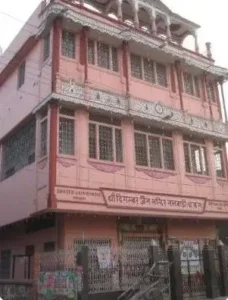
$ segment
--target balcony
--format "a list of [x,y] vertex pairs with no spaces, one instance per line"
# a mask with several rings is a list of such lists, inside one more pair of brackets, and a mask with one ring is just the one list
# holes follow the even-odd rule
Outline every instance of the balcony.
[[[197,52],[190,51],[184,48],[173,39],[172,34],[170,38],[161,34],[154,35],[150,30],[144,30],[142,27],[129,25],[129,23],[120,21],[87,8],[86,6],[82,6],[76,1],[55,0],[50,2],[44,9],[42,13],[47,21],[42,23],[38,31],[38,37],[51,26],[52,21],[57,17],[61,17],[70,21],[77,25],[84,26],[92,29],[98,33],[103,33],[119,39],[123,41],[129,41],[140,45],[150,51],[153,49],[159,51],[168,56],[173,60],[180,60],[187,65],[225,79],[228,79],[228,70],[224,68],[214,65],[214,61],[210,58],[210,48],[208,51],[208,57],[202,55]],[[198,28],[196,24],[195,25],[194,26]],[[208,48],[211,46],[207,45]]]

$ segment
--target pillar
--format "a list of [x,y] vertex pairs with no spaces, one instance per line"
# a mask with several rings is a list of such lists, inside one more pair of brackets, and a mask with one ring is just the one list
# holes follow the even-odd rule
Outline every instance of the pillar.
[[152,10],[151,15],[151,30],[153,35],[155,36],[157,35],[157,31],[156,18],[156,12],[153,8]]
[[223,81],[222,79],[219,83],[220,85],[222,100],[222,109],[224,112],[224,118],[225,120],[223,121],[227,122],[228,120],[226,106],[224,91],[223,85]]
[[55,103],[50,103],[49,108],[49,116],[50,116],[48,140],[49,140],[49,187],[48,204],[48,208],[56,208],[57,204],[56,198],[55,195],[55,190],[57,178],[57,143],[58,127],[57,129],[58,123],[58,111],[59,107],[57,103],[53,102]]
[[88,246],[83,246],[81,252],[81,257],[82,275],[82,289],[81,300],[88,300],[89,298],[89,250]]
[[[150,267],[152,267],[154,263],[158,262],[160,260],[159,249],[160,251],[158,243],[154,240],[153,239],[149,248],[149,261]],[[159,275],[159,267],[156,267],[155,270],[155,274],[158,275]]]
[[198,36],[197,32],[195,31],[193,34],[193,35],[195,42],[195,52],[199,53],[199,49]]
[[61,44],[62,25],[62,19],[58,18],[54,21],[53,27],[52,40],[52,92],[57,92],[57,78],[59,70],[60,59],[61,51],[60,42]]
[[216,251],[209,245],[205,245],[203,249],[203,259],[204,273],[204,277],[206,293],[206,297],[209,298],[213,299],[219,297],[218,278],[217,279],[215,260],[215,255],[214,251]]
[[89,114],[86,109],[82,108],[81,108],[76,111],[77,124],[76,129],[76,136],[78,137],[77,141],[76,152],[78,156],[78,158],[80,162],[80,168],[78,168],[77,173],[77,179],[79,184],[82,184],[89,180],[89,176],[88,172],[83,171],[88,168],[88,163],[87,161],[89,157],[89,129],[88,125],[89,121]]
[[183,82],[182,75],[181,62],[179,61],[175,61],[175,66],[177,77],[178,84],[178,88],[180,103],[181,110],[184,111],[183,93]]
[[225,246],[222,244],[221,243],[218,247],[219,266],[220,274],[220,295],[223,296],[228,296],[228,276],[227,263],[228,263],[226,259]]
[[169,40],[171,40],[171,36],[170,25],[170,19],[167,15],[165,22],[166,22],[166,28],[167,26],[166,30],[167,38]]
[[116,0],[117,2],[117,16],[120,21],[122,21],[122,0]]
[[126,181],[126,189],[134,189],[135,187],[135,158],[134,137],[134,123],[133,125],[132,119],[128,118],[122,120],[122,132],[124,144],[123,150],[124,158],[126,168],[125,174],[126,178],[125,183]]
[[211,45],[211,43],[209,42],[206,43],[207,57],[210,59],[212,59]]
[[134,23],[135,27],[137,27],[138,29],[139,25],[138,10],[138,2],[137,0],[133,0],[133,4],[134,18]]
[[183,300],[183,293],[181,267],[180,252],[177,246],[175,245],[173,245],[168,248],[168,259],[171,264],[170,269],[170,278],[171,296],[171,300]]

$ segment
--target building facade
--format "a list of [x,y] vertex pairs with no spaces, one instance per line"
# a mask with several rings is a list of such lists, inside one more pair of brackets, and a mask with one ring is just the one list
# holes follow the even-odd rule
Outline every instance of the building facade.
[[[217,240],[219,225],[228,217],[228,169],[225,143],[228,138],[227,116],[224,107],[223,83],[228,77],[228,70],[214,65],[210,43],[206,44],[207,56],[200,55],[197,37],[198,25],[174,13],[160,1],[143,0],[78,1],[54,0],[40,5],[1,58],[0,91],[0,117],[1,171],[0,194],[1,203],[0,222],[0,245],[2,262],[0,277],[17,279],[17,257],[40,251],[49,251],[74,245],[79,240],[87,241],[98,240],[111,246],[120,244],[130,248],[132,243],[154,239],[164,246],[173,240],[199,247],[202,240]],[[186,50],[181,44],[188,35],[194,36],[195,51]]]

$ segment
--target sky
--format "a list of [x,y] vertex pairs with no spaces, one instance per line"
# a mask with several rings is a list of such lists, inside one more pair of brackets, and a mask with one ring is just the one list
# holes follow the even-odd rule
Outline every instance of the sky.
[[[228,9],[228,0],[219,0],[215,1],[209,0],[163,0],[163,3],[167,5],[173,12],[177,13],[190,20],[200,25],[201,27],[198,32],[200,48],[200,52],[204,54],[206,53],[205,42],[212,42],[212,51],[213,57],[218,65],[228,68],[228,39],[227,35],[228,21],[228,17],[227,13]],[[0,0],[0,46],[5,50],[23,25],[41,1],[39,0],[22,0],[6,1]],[[190,49],[193,45],[193,41],[190,37],[186,42]],[[226,98],[228,98],[228,84],[226,84],[225,90]]]

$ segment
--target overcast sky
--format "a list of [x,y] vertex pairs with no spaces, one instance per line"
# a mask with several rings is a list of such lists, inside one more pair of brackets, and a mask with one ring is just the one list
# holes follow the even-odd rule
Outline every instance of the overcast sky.
[[[212,45],[212,50],[213,58],[217,61],[215,63],[228,68],[228,42],[227,31],[228,25],[227,21],[228,17],[227,13],[228,9],[228,0],[219,0],[215,1],[209,0],[163,0],[163,3],[167,5],[170,9],[188,19],[202,26],[198,33],[201,52],[205,54],[205,42],[211,41]],[[0,45],[4,51],[25,22],[41,1],[39,0],[20,0],[8,1],[0,0]],[[226,85],[226,94],[228,97],[228,88]]]

